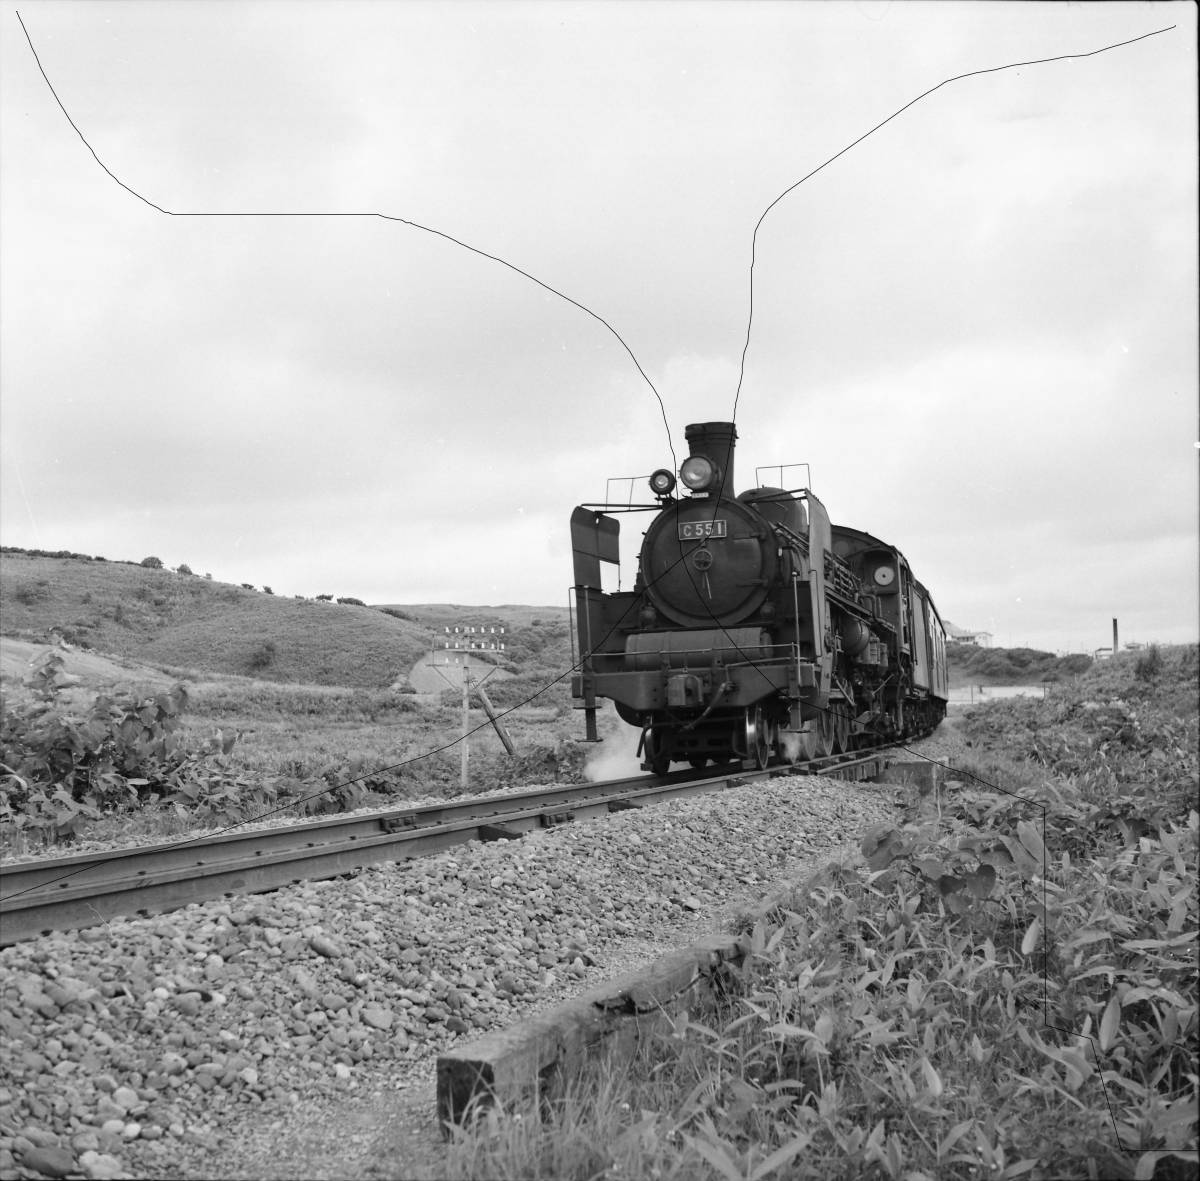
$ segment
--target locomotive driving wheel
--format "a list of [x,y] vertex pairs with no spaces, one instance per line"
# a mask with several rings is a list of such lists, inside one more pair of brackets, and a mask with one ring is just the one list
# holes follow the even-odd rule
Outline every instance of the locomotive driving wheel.
[[836,723],[835,708],[832,703],[824,709],[820,710],[814,722],[814,727],[816,732],[814,757],[825,757],[833,753],[836,740]]
[[838,702],[831,707],[834,712],[835,744],[834,748],[836,753],[846,753],[852,749],[852,723],[848,706],[842,702]]
[[644,767],[657,775],[665,775],[669,770],[674,739],[674,733],[669,729],[646,729],[643,741]]
[[747,759],[755,769],[762,770],[767,767],[771,752],[771,733],[760,705],[746,708],[744,723],[744,737]]

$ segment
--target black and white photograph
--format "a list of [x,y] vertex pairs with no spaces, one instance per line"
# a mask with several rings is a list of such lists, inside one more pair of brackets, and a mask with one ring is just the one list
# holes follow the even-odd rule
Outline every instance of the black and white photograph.
[[0,21],[0,1178],[717,1179],[1197,1178],[1200,740],[1200,208],[1196,6],[1176,1],[360,0],[32,0]]

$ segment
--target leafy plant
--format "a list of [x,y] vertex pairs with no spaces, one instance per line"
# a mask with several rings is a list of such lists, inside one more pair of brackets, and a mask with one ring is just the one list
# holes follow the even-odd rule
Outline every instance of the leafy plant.
[[1140,681],[1152,681],[1161,673],[1163,666],[1163,658],[1157,646],[1153,645],[1137,659],[1135,666],[1135,676]]
[[211,782],[215,765],[221,775],[225,771],[212,758],[229,754],[237,735],[212,734],[198,750],[185,747],[177,730],[188,700],[184,685],[145,698],[126,693],[98,695],[84,713],[73,711],[61,696],[76,680],[64,672],[62,653],[52,649],[25,680],[33,700],[4,709],[0,733],[0,821],[56,841],[72,839],[84,820],[157,802],[187,798],[195,781]]

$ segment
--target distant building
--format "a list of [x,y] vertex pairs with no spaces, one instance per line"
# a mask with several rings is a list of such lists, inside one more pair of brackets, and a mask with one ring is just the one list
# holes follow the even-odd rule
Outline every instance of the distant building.
[[984,631],[977,631],[960,628],[947,620],[943,620],[948,640],[955,643],[969,644],[982,647],[990,647],[993,638],[992,633]]

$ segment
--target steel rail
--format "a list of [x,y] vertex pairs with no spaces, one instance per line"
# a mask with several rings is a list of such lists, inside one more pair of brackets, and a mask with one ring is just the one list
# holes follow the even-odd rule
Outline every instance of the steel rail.
[[117,918],[163,912],[228,895],[264,892],[303,881],[341,876],[371,865],[429,856],[473,840],[517,839],[532,830],[687,796],[729,789],[759,778],[814,774],[861,779],[883,772],[888,748],[879,748],[752,771],[735,765],[548,788],[487,798],[474,798],[203,837],[181,843],[145,846],[0,866],[0,945],[8,945],[54,931],[90,926]]

